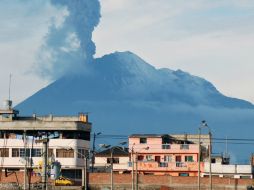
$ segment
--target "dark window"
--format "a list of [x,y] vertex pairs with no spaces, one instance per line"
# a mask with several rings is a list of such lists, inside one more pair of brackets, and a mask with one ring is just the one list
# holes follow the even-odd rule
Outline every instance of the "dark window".
[[144,156],[142,155],[138,155],[138,160],[140,161],[144,160]]
[[19,157],[19,149],[17,148],[13,148],[12,151],[12,157]]
[[56,149],[56,157],[61,158],[73,158],[74,156],[74,150],[73,149],[69,150],[65,149]]
[[[113,158],[113,163],[114,163],[118,164],[119,162],[119,158]],[[107,163],[111,163],[111,158],[107,158]]]
[[187,176],[185,177],[189,176],[189,173],[179,173],[179,176]]
[[160,162],[159,165],[159,167],[168,167],[168,163],[164,162]]
[[162,149],[170,149],[171,148],[169,144],[162,144]]
[[212,158],[211,161],[211,163],[216,163],[216,159],[214,158]]
[[193,156],[185,156],[185,162],[193,162],[194,160],[193,161]]
[[40,149],[32,149],[31,152],[31,156],[34,157],[41,157],[42,155],[42,150]]
[[[18,150],[20,150],[20,157],[30,157],[30,149],[25,149],[23,148]],[[26,152],[26,153],[25,154],[25,152]]]
[[160,162],[161,160],[160,156],[155,156],[155,160],[156,162]]
[[177,161],[175,162],[181,162],[181,156],[176,156],[175,160]]
[[70,179],[82,179],[82,170],[80,169],[62,169],[61,172],[62,176]]
[[90,132],[78,131],[66,131],[62,132],[62,138],[65,139],[75,139],[88,140],[89,142],[90,138]]
[[147,138],[140,138],[140,144],[146,144],[147,142]]
[[9,157],[9,149],[7,148],[0,148],[0,157]]

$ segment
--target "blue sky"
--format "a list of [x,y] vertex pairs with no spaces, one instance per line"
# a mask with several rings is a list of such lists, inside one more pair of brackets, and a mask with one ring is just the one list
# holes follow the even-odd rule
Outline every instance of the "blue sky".
[[[226,95],[245,99],[254,102],[254,90],[251,83],[254,79],[254,56],[253,52],[254,46],[254,2],[250,0],[197,0],[193,1],[173,0],[101,0],[101,20],[93,35],[93,40],[96,45],[96,57],[116,51],[130,50],[158,68],[165,67],[173,69],[180,69],[205,78],[213,83],[220,91]],[[41,0],[34,1],[30,0],[0,0],[0,58],[1,62],[0,77],[0,101],[8,97],[8,81],[9,73],[13,73],[12,90],[12,98],[16,104],[51,82],[47,79],[40,78],[33,70],[37,55],[52,22],[60,25],[66,17],[66,9],[52,6],[49,1]]]

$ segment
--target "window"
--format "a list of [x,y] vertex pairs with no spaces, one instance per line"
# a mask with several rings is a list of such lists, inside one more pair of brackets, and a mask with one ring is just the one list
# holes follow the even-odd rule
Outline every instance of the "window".
[[176,156],[175,158],[176,162],[181,162],[181,156]]
[[180,149],[189,149],[189,145],[187,144],[181,144],[180,147]]
[[79,158],[84,159],[85,157],[86,155],[87,157],[87,151],[84,149],[78,149],[77,156]]
[[165,155],[164,158],[164,162],[172,162],[172,156],[170,155]]
[[73,149],[69,150],[65,149],[56,149],[56,157],[61,158],[73,158],[74,156],[74,150]]
[[144,160],[144,156],[142,155],[138,155],[138,161],[140,161]]
[[185,162],[193,162],[193,156],[185,156]]
[[[119,158],[113,158],[113,162],[114,164],[118,164],[119,162]],[[107,158],[107,163],[110,164],[111,162],[111,158]]]
[[170,149],[171,148],[169,144],[162,144],[162,149]]
[[41,149],[32,149],[31,152],[31,156],[34,157],[41,157],[42,156],[42,152]]
[[[18,150],[20,150],[20,157],[30,157],[30,149],[25,149],[23,148]],[[25,154],[25,152],[26,152],[26,153]]]
[[12,151],[12,157],[19,157],[19,149],[17,148],[13,148]]
[[168,167],[168,163],[164,162],[160,162],[162,163],[159,163],[159,167]]
[[146,159],[147,161],[151,161],[152,159],[152,155],[146,155]]
[[140,138],[140,144],[146,144],[147,142],[147,138]]
[[7,148],[0,148],[0,157],[9,157],[9,149]]
[[187,176],[185,177],[189,176],[189,173],[179,173],[179,176]]

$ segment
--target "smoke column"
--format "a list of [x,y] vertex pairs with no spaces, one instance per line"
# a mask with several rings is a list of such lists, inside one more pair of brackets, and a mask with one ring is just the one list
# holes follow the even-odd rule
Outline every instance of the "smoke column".
[[84,70],[84,65],[88,63],[92,62],[95,51],[95,45],[92,40],[92,32],[99,22],[100,16],[100,4],[98,0],[51,0],[51,4],[56,7],[63,10],[62,19],[62,23],[57,23],[56,19],[52,19],[52,23],[49,28],[48,32],[44,39],[44,42],[40,49],[37,57],[36,66],[36,70],[40,76],[53,80],[57,79],[63,75],[76,73],[80,71]]

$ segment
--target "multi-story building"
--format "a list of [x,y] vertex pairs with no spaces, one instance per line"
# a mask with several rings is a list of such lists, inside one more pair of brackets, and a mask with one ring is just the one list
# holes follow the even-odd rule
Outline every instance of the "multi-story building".
[[5,173],[12,172],[24,172],[26,170],[34,175],[42,175],[43,153],[43,143],[40,143],[42,139],[48,139],[47,149],[48,161],[48,165],[50,165],[54,162],[60,163],[62,175],[71,178],[81,179],[82,172],[84,176],[85,159],[90,145],[90,138],[91,124],[88,120],[88,116],[84,114],[80,114],[77,116],[72,116],[62,117],[50,115],[48,116],[38,116],[34,115],[30,117],[20,117],[18,110],[13,110],[10,106],[0,111],[0,172],[5,171]]
[[[198,146],[199,135],[163,135],[147,134],[149,135],[141,134],[137,134],[129,136],[129,150],[131,154],[131,161],[130,165],[129,170],[133,169],[139,173],[148,174],[162,175],[183,176],[198,176],[198,167],[199,145]],[[209,135],[200,135],[201,147],[201,161],[208,156]],[[203,170],[203,162],[200,163],[201,170]]]
[[113,165],[113,171],[115,172],[122,173],[126,173],[124,172],[128,171],[129,153],[127,148],[122,147],[118,146],[113,146],[115,147],[112,147],[102,151],[95,154],[95,161],[94,168],[96,172],[109,172],[111,169],[111,160],[112,158]]

